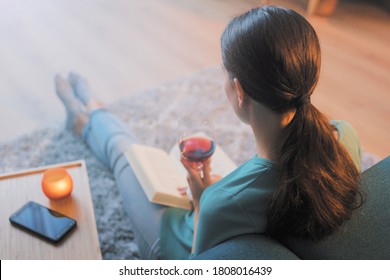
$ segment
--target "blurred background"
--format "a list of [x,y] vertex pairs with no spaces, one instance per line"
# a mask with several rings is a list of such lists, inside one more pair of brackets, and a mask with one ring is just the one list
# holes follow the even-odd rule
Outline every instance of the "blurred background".
[[308,12],[309,0],[273,1],[235,0],[37,0],[0,0],[0,144],[36,129],[51,126],[63,125],[65,118],[65,110],[55,95],[53,77],[57,72],[65,76],[72,70],[80,73],[88,79],[97,96],[107,103],[129,96],[206,67],[220,64],[220,36],[227,22],[234,16],[266,2],[292,8],[306,16],[318,32],[323,52],[322,77],[312,100],[314,104],[331,118],[348,120],[358,131],[364,148],[382,158],[390,154],[390,21],[388,0],[339,0],[332,13],[320,16],[321,10]]

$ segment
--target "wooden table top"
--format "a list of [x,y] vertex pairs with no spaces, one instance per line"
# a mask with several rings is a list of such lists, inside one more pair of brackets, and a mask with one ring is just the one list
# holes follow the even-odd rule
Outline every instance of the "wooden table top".
[[[0,175],[0,259],[32,259],[45,260],[54,259],[59,260],[70,259],[74,260],[79,259],[101,259],[101,254],[89,184],[85,162],[81,160],[9,173]],[[70,217],[77,221],[77,227],[62,241],[58,244],[54,245],[17,228],[10,223],[9,218],[12,214],[23,206],[27,201],[34,201],[47,207]],[[47,198],[42,191],[41,185],[42,175],[45,170],[54,167],[65,167],[73,179],[73,190],[71,196],[59,201],[52,201]]]

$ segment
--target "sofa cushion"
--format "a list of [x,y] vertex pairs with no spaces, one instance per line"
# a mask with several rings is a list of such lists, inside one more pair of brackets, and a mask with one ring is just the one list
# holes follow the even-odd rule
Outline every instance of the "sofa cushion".
[[362,188],[365,192],[366,200],[362,207],[355,211],[351,219],[345,222],[346,223],[330,236],[318,242],[313,242],[300,239],[289,239],[284,242],[286,246],[302,259],[390,259],[390,158],[388,157],[366,171],[362,175]]
[[242,260],[248,259],[257,260],[285,259],[298,259],[298,257],[293,253],[281,244],[263,235],[255,234],[251,234],[249,235],[243,235],[226,241],[210,249],[195,257],[195,259],[204,259],[223,260],[227,259]]

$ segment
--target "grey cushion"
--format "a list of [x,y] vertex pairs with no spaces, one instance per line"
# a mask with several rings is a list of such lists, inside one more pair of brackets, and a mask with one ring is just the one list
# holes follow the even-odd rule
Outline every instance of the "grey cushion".
[[356,211],[351,219],[345,222],[343,226],[335,232],[329,237],[318,242],[314,242],[300,239],[290,239],[285,241],[285,246],[277,242],[262,235],[251,234],[237,237],[227,241],[207,251],[196,257],[196,259],[312,259],[390,259],[390,156],[363,173],[362,178],[362,187],[366,194],[366,200],[363,206]]
[[204,252],[195,258],[198,259],[204,259],[223,260],[228,259],[243,260],[248,259],[257,260],[261,260],[298,259],[298,257],[284,246],[276,241],[269,238],[263,235],[251,234],[249,235],[243,235],[226,241]]

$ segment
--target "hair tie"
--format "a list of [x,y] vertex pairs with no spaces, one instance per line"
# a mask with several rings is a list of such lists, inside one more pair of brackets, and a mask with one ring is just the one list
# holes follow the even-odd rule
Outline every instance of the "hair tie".
[[297,108],[301,107],[303,105],[307,104],[311,102],[311,96],[307,94],[303,95],[302,95],[297,98],[293,100],[292,105]]

